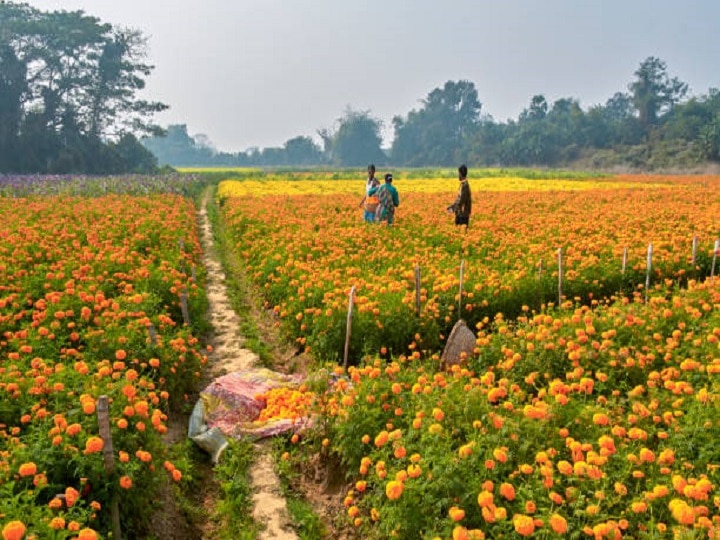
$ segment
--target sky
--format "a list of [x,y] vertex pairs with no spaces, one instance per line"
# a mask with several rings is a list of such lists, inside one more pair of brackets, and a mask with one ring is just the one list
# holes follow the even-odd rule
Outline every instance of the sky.
[[668,74],[689,84],[691,95],[699,96],[720,85],[720,40],[717,36],[720,8],[719,0],[198,0],[23,0],[42,11],[80,10],[114,26],[138,29],[148,38],[148,62],[155,66],[142,97],[166,103],[170,108],[154,117],[159,125],[186,124],[190,135],[205,135],[217,150],[236,152],[254,148],[279,147],[295,136],[310,136],[319,142],[318,129],[334,131],[348,110],[366,111],[382,122],[385,146],[392,140],[392,118],[422,107],[422,99],[448,81],[468,80],[475,84],[483,113],[502,123],[517,118],[535,94],[542,94],[550,104],[558,98],[576,98],[584,109],[605,102],[617,92],[626,90],[641,62],[652,55],[666,62]]

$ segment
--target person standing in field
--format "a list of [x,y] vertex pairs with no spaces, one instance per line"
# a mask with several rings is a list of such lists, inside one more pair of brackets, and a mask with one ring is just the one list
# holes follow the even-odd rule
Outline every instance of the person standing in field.
[[388,225],[392,225],[394,221],[395,208],[399,206],[399,196],[397,190],[392,184],[393,179],[392,174],[387,173],[384,178],[386,183],[378,187],[371,189],[369,195],[377,195],[379,202],[375,216],[376,221],[386,221]]
[[470,187],[467,178],[468,169],[464,164],[458,168],[460,185],[457,197],[454,203],[447,208],[448,212],[453,212],[455,216],[455,226],[465,225],[467,231],[472,208],[472,200]]
[[370,191],[379,187],[380,183],[375,176],[376,169],[374,164],[371,163],[368,167],[368,176],[365,188],[365,194],[360,203],[360,207],[364,207],[364,211],[363,218],[365,222],[375,222],[375,216],[379,203],[378,197],[375,195],[370,195]]

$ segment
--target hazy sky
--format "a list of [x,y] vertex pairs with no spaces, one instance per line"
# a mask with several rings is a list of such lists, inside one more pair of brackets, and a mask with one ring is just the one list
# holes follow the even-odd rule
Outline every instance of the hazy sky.
[[155,118],[162,125],[185,123],[191,135],[205,134],[218,149],[231,151],[277,146],[298,135],[316,136],[318,128],[334,129],[348,107],[373,114],[384,123],[386,142],[392,137],[391,120],[394,115],[406,116],[429,92],[450,80],[470,79],[476,86],[484,113],[501,122],[518,116],[534,94],[544,94],[549,104],[561,97],[578,98],[583,108],[603,103],[617,91],[625,91],[641,61],[652,55],[666,61],[668,73],[689,84],[691,94],[700,95],[720,85],[720,0],[194,0],[25,0],[41,10],[81,10],[111,24],[139,29],[149,38],[150,62],[156,66],[143,97],[167,103],[171,108]]

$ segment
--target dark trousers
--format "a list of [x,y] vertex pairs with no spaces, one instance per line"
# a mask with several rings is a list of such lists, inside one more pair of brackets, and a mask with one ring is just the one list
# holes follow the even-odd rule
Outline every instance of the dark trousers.
[[455,225],[462,225],[469,226],[469,216],[465,216],[457,215],[455,217]]

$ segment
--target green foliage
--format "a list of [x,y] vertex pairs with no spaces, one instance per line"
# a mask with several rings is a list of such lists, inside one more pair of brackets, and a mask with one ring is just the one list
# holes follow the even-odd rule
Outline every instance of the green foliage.
[[228,446],[223,452],[220,462],[215,468],[215,474],[221,488],[221,499],[215,510],[214,519],[222,524],[220,539],[226,540],[250,540],[255,539],[259,531],[258,526],[252,519],[252,491],[249,480],[249,468],[254,460],[254,451],[252,443],[246,440],[229,439]]

